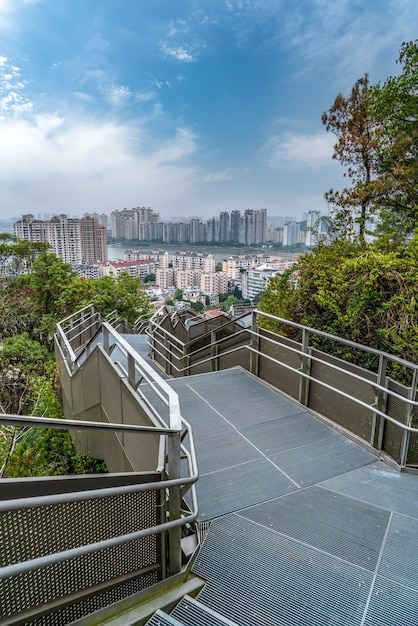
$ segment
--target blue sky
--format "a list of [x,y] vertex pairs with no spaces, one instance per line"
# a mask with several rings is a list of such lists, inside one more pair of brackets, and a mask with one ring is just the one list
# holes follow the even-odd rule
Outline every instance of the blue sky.
[[355,81],[367,72],[373,84],[400,71],[396,64],[401,42],[417,39],[418,7],[417,0],[0,0],[0,218],[25,214],[105,212],[137,206],[151,206],[164,220],[179,216],[213,217],[223,211],[268,208],[268,214],[299,217],[309,209],[328,211],[323,196],[328,189],[344,186],[343,168],[332,159],[333,137],[322,127],[321,116],[340,92],[347,96]]

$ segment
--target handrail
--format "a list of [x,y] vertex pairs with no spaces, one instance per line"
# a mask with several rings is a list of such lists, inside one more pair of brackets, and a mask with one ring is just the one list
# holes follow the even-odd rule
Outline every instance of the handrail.
[[331,339],[340,343],[378,356],[382,355],[392,361],[411,369],[418,370],[418,365],[389,353],[379,350],[375,348],[366,346],[350,340],[310,327],[282,318],[280,318],[257,309],[254,309],[253,313],[273,320],[301,330],[305,330],[312,334]]
[[140,363],[141,375],[146,378],[151,388],[161,401],[165,403],[168,408],[169,414],[169,422],[170,428],[177,430],[181,430],[180,405],[178,395],[151,367],[145,360],[141,358],[125,339],[118,334],[108,323],[104,322],[102,326],[104,334],[104,339],[103,346],[108,355],[110,352],[110,343],[107,337],[112,336],[114,340],[114,344],[121,350],[123,354],[132,359],[134,363]]
[[[235,320],[231,318],[226,321],[222,324],[211,330],[201,334],[197,337],[192,339],[187,342],[183,342],[174,335],[165,329],[162,328],[155,319],[157,319],[157,314],[150,318],[150,325],[160,329],[175,342],[181,345],[182,349],[184,349],[198,340],[204,339],[206,337],[210,337],[212,332],[218,331],[227,326],[231,325]],[[202,323],[209,320],[202,317],[201,318]],[[200,316],[196,316],[189,319],[195,319]]]
[[[5,500],[0,503],[0,513],[14,510],[29,509],[34,507],[55,505],[86,500],[92,500],[132,493],[169,489],[187,485],[191,485],[191,512],[176,519],[142,530],[86,545],[3,567],[0,568],[0,579],[22,574],[70,559],[90,554],[99,550],[116,546],[137,539],[171,530],[175,528],[189,524],[196,520],[198,511],[195,483],[198,478],[197,462],[194,447],[193,438],[189,423],[182,419],[182,424],[189,437],[190,445],[190,452],[182,445],[183,452],[187,462],[189,476],[155,482],[104,488],[74,492]],[[167,428],[157,428],[134,425],[107,423],[89,422],[74,420],[61,420],[31,416],[21,416],[0,414],[0,423],[17,425],[21,426],[28,425],[46,428],[65,429],[69,426],[73,426],[81,430],[105,430],[147,433],[153,432],[168,435],[173,431]]]
[[[353,400],[358,401],[352,396],[346,394],[337,388],[326,384],[310,375],[298,370],[289,365],[270,356],[248,345],[244,345],[224,351],[221,355],[211,355],[199,361],[183,367],[177,367],[174,363],[170,361],[170,366],[179,373],[189,370],[197,365],[212,361],[220,356],[225,356],[240,351],[249,351],[264,357],[273,362],[290,371],[297,371],[299,375],[307,379],[313,380],[318,384],[325,386],[332,390]],[[392,390],[373,381],[366,380],[372,387],[381,391],[414,407],[418,405],[418,401],[413,400],[405,397]],[[324,364],[330,368],[348,375],[352,378],[364,382],[365,379],[361,376],[322,359],[309,353],[308,359]],[[259,335],[249,328],[241,330],[227,338],[223,338],[212,343],[211,346],[221,345],[227,341],[242,334],[246,333],[255,336]],[[306,353],[301,350],[287,345],[286,349],[300,356],[307,357]],[[208,345],[193,352],[187,354],[186,356],[196,355],[199,351],[207,350]],[[403,428],[408,429],[405,425],[387,416],[391,421]],[[177,358],[176,355],[164,346],[166,352]],[[274,344],[281,345],[269,338],[263,337],[268,341]],[[374,412],[378,412],[370,405],[364,404],[365,407],[372,408]],[[418,429],[411,429],[411,432],[418,432]],[[165,355],[156,350],[162,357]]]
[[[153,353],[164,361],[175,375],[189,374],[193,368],[204,366],[234,353],[245,352],[255,356],[254,365],[261,357],[299,376],[299,401],[303,403],[303,385],[313,382],[321,387],[353,402],[359,407],[366,409],[372,413],[373,422],[370,427],[369,440],[371,445],[382,450],[382,428],[385,423],[390,423],[398,428],[404,437],[400,454],[400,464],[404,465],[407,459],[408,441],[407,437],[411,434],[418,434],[418,427],[414,427],[412,419],[413,411],[418,405],[416,398],[416,383],[418,379],[418,365],[401,358],[349,340],[265,313],[255,308],[253,312],[253,321],[252,328],[243,328],[227,337],[212,341],[217,328],[207,333],[203,333],[189,342],[182,342],[176,338],[173,346],[170,339],[174,336],[158,324],[157,320],[152,320],[147,341]],[[339,357],[325,359],[321,357],[321,349],[310,345],[309,336],[318,336],[333,340],[356,350],[379,357],[379,365],[373,371],[373,380],[355,371]],[[330,370],[348,377],[352,381],[365,382],[373,389],[374,400],[367,402],[352,393],[344,391],[312,374],[310,369],[305,369],[302,364],[307,361],[325,365]],[[281,342],[282,335],[270,331],[260,336],[260,327],[257,323],[257,316],[265,316],[279,324],[288,325],[301,331],[303,337],[301,349]],[[405,395],[386,385],[384,380],[388,377],[387,366],[391,362],[408,369],[412,377],[412,387],[405,387]],[[297,356],[300,361],[300,366],[289,365],[260,350],[257,342],[260,338],[272,345],[276,345]],[[382,407],[379,397],[392,399],[401,403],[404,408],[405,423],[386,412],[387,403]],[[240,334],[249,338],[247,344],[227,349],[222,349],[226,342],[239,341]],[[201,340],[205,337],[212,340],[193,351],[187,350],[197,340]],[[375,426],[377,417],[382,419],[377,442],[375,444]],[[198,358],[201,352],[206,352],[205,358]],[[206,354],[210,347],[210,354]],[[276,334],[276,339],[271,335]]]

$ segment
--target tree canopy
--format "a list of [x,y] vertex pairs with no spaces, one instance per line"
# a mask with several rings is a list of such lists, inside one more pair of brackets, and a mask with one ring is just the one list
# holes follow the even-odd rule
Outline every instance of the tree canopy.
[[281,276],[276,276],[260,295],[259,308],[264,311],[401,357],[413,362],[418,361],[418,41],[402,44],[398,63],[401,69],[400,74],[376,85],[370,85],[367,75],[357,81],[348,97],[338,95],[333,105],[321,118],[326,128],[337,136],[333,155],[346,169],[345,174],[352,184],[341,191],[332,190],[324,194],[330,205],[331,236],[314,250],[299,257],[298,263]]
[[357,81],[348,97],[339,94],[328,111],[323,113],[322,120],[327,130],[333,132],[337,138],[333,156],[346,168],[344,175],[351,179],[351,185],[340,191],[331,189],[325,195],[330,207],[331,235],[338,238],[344,237],[352,241],[357,238],[361,244],[365,244],[368,221],[374,221],[373,234],[388,246],[405,242],[418,226],[418,40],[402,44],[398,61],[402,71],[397,77],[390,77],[382,84],[370,85],[367,74]]
[[[52,339],[56,323],[86,305],[93,303],[104,316],[116,310],[121,319],[128,324],[133,324],[138,317],[150,311],[150,299],[143,289],[140,279],[124,274],[116,278],[106,277],[98,280],[80,279],[70,266],[59,259],[44,246],[26,241],[19,241],[7,234],[0,235],[0,260],[2,270],[0,300],[0,412],[21,415],[32,415],[62,418],[62,411],[57,393]],[[102,471],[104,463],[76,455],[68,431],[31,429],[3,426],[0,430],[0,477]]]

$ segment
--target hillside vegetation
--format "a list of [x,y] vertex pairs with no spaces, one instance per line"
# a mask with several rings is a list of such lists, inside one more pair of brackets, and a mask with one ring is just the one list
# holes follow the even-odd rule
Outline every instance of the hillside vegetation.
[[[117,309],[121,318],[129,324],[149,309],[150,301],[142,286],[141,281],[124,274],[118,278],[107,277],[97,280],[81,280],[68,265],[49,252],[44,244],[17,241],[9,235],[4,234],[0,236],[0,259],[8,262],[2,264],[0,303],[0,412],[8,414],[42,416],[59,419],[63,417],[58,395],[53,347],[53,338],[56,323],[92,302],[104,316]],[[3,425],[0,429],[0,477],[85,473],[105,471],[104,463],[85,457],[81,457],[76,454],[67,431],[17,428]]]
[[418,70],[418,44],[414,41],[402,45],[398,62],[402,72],[396,77],[390,77],[382,84],[370,85],[367,75],[357,81],[348,97],[339,94],[330,109],[323,114],[322,119],[327,130],[335,134],[334,158],[339,161],[350,184],[341,191],[330,190],[325,195],[329,205],[328,237],[313,251],[301,255],[297,264],[282,276],[274,278],[260,297],[259,308],[266,312],[400,356],[414,363],[418,362]]

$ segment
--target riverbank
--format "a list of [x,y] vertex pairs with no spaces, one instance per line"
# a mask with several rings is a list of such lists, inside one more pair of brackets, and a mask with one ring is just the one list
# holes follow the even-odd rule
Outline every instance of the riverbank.
[[300,255],[304,251],[292,252],[287,252],[271,248],[243,247],[232,247],[195,245],[189,244],[167,245],[162,243],[160,244],[150,244],[146,246],[139,246],[123,244],[116,244],[108,245],[108,260],[113,261],[124,258],[124,254],[126,250],[134,250],[145,254],[157,250],[167,252],[170,256],[180,251],[203,252],[213,255],[218,263],[235,255],[248,255],[264,253],[268,254],[272,258],[293,258]]

